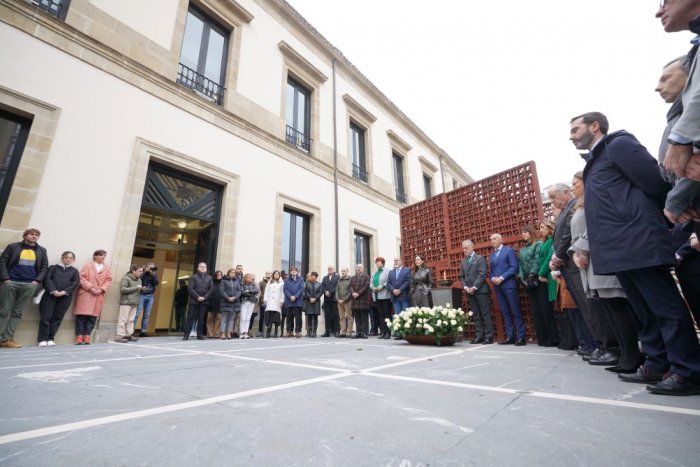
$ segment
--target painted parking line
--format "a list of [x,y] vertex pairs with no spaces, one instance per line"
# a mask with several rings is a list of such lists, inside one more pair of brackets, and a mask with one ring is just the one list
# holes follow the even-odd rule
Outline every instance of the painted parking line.
[[188,356],[193,355],[202,355],[202,352],[191,352],[187,354],[180,353],[176,354],[150,355],[146,356],[118,357],[109,359],[99,359],[75,361],[33,364],[0,367],[0,370],[8,370],[29,368],[48,367],[59,366],[80,365],[96,363],[115,362],[119,361],[140,360]]
[[246,357],[238,355],[233,355],[223,354],[212,352],[210,354],[233,359],[279,365],[296,367],[326,371],[339,372],[344,373],[352,370],[340,368],[307,364],[277,360],[250,357]]
[[344,372],[282,384],[197,400],[130,412],[60,425],[4,435],[0,437],[0,445],[11,443],[78,430],[130,420],[200,407],[252,396],[290,389],[350,376],[352,373]]
[[545,392],[521,390],[513,388],[506,388],[498,386],[491,386],[462,383],[404,376],[393,375],[374,373],[367,370],[361,372],[362,374],[379,378],[401,381],[408,381],[426,384],[444,386],[493,392],[530,397],[534,397],[571,402],[579,402],[607,406],[611,406],[688,415],[696,416],[700,416],[700,410],[694,409],[653,404],[629,402],[599,398]]

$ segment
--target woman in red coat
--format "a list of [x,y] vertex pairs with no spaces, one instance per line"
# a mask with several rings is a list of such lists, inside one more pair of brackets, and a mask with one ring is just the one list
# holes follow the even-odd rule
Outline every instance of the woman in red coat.
[[75,331],[76,335],[75,345],[86,344],[90,344],[90,335],[95,325],[96,319],[101,313],[104,303],[104,298],[113,280],[110,267],[104,263],[107,253],[103,250],[96,250],[93,255],[93,261],[85,265],[80,272],[80,284],[76,301],[73,309],[73,313],[76,317]]

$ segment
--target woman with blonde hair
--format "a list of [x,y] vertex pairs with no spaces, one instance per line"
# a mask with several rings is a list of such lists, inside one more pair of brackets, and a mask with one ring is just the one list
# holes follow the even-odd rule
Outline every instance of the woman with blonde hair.
[[239,334],[241,339],[250,339],[249,332],[251,318],[259,295],[259,289],[254,279],[254,275],[250,273],[246,273],[243,277],[243,282],[241,288],[241,293],[240,298],[241,302],[240,317],[240,323]]

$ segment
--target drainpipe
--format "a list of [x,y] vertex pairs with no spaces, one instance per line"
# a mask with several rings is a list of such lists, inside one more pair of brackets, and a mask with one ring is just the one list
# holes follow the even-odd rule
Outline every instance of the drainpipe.
[[333,113],[333,136],[334,158],[334,199],[335,241],[335,266],[336,270],[340,270],[339,257],[339,217],[338,208],[339,204],[338,195],[338,162],[337,139],[337,127],[336,104],[336,58],[334,57],[332,61],[332,73]]

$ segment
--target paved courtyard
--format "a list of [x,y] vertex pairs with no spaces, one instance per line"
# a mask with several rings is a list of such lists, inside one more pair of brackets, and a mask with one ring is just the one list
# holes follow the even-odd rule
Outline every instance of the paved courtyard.
[[0,419],[0,465],[25,466],[104,465],[227,465],[450,466],[469,465],[700,466],[700,396],[681,398],[649,395],[642,385],[619,382],[615,375],[584,363],[573,353],[530,345],[526,347],[468,345],[465,341],[452,347],[415,346],[402,341],[331,339],[271,339],[186,341],[171,337],[141,339],[138,343],[3,350],[0,354],[0,392],[2,400]]

